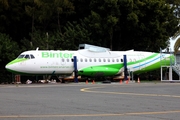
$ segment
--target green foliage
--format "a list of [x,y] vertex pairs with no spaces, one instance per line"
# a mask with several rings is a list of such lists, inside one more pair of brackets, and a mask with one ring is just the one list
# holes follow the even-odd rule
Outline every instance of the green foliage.
[[[46,40],[47,38],[46,33],[49,32],[49,38],[48,38],[52,45],[48,44],[49,45],[48,49],[53,48],[52,46],[57,46],[56,41],[51,39],[52,36],[59,36],[58,40],[63,42],[72,43],[71,48],[76,48],[74,47],[83,42],[84,43],[90,43],[111,48],[113,50],[122,50],[133,49],[137,50],[158,51],[160,47],[164,49],[167,45],[167,41],[169,37],[173,35],[177,30],[177,26],[178,22],[177,18],[173,14],[174,7],[170,7],[164,0],[119,0],[89,0],[85,1],[77,0],[54,0],[50,1],[44,0],[16,0],[18,1],[13,0],[10,2],[6,0],[1,0],[0,3],[1,8],[0,9],[1,16],[0,17],[0,31],[10,34],[13,39],[18,42],[22,39],[25,41],[25,39],[29,41],[34,41],[33,39],[38,38],[38,33],[43,39],[41,45],[43,49],[47,48],[47,44]],[[63,49],[63,46],[59,45],[56,48]],[[37,46],[36,42],[32,42],[34,47]],[[178,5],[178,0],[173,2]],[[35,27],[37,31],[33,31]],[[30,49],[33,46],[27,47]]]
[[14,59],[18,56],[16,55],[19,55],[20,51],[18,44],[9,37],[9,35],[4,34],[0,33],[0,55],[1,53],[0,62],[1,66],[0,67],[0,77],[1,75],[0,83],[3,82],[10,80],[11,75],[5,70],[5,65],[10,61],[13,59]]
[[83,21],[82,19],[80,24],[79,24],[76,22],[71,22],[73,23],[68,22],[64,28],[65,30],[63,31],[66,31],[62,34],[60,34],[60,39],[64,41],[63,42],[59,41],[58,40],[56,44],[63,47],[61,48],[65,48],[66,50],[68,49],[69,51],[69,49],[73,50],[77,50],[78,48],[79,43],[86,43],[91,44],[92,42],[92,40],[90,38],[91,32],[89,31],[88,30],[84,22]]
[[17,43],[11,39],[8,35],[0,33],[0,52],[1,56],[0,58],[0,62],[4,64],[5,63],[7,63],[11,60],[15,58],[16,58],[19,53],[19,47]]
[[61,32],[61,22],[66,20],[64,17],[62,20],[62,16],[65,15],[65,16],[70,15],[74,13],[74,7],[72,3],[68,0],[49,0],[51,1],[43,0],[34,0],[33,2],[32,0],[30,4],[29,1],[27,1],[29,4],[25,6],[25,10],[27,14],[31,17],[32,17],[32,28],[37,28],[33,25],[36,24],[33,22],[36,22],[42,25],[41,27],[41,31],[47,31],[49,29],[59,29]]
[[118,0],[101,0],[95,1],[97,0],[91,0],[90,6],[91,10],[91,15],[90,15],[84,19],[87,24],[88,24],[90,28],[90,32],[92,32],[92,34],[91,39],[95,41],[96,41],[96,45],[104,46],[108,47],[112,49],[112,46],[113,32],[119,20],[118,17],[120,14]]
[[11,0],[10,2],[7,0],[1,0],[0,5],[0,31],[1,33],[5,33],[9,35],[14,41],[19,42],[20,42],[20,39],[24,38],[22,37],[27,37],[28,33],[29,35],[29,30],[30,30],[28,26],[29,26],[29,23],[31,23],[31,19],[25,14],[24,10],[23,5],[20,1],[21,0]]
[[30,35],[32,39],[30,40],[25,38],[22,40],[21,41],[23,45],[24,48],[22,49],[28,50],[35,49],[39,47],[39,48],[43,50],[52,49],[50,50],[54,49],[54,39],[53,41],[51,33],[46,32],[42,32],[39,30],[34,29],[33,31],[35,32],[31,33],[30,34]]
[[33,30],[34,32],[30,34],[31,38],[32,38],[31,41],[27,39],[23,39],[22,42],[26,50],[34,49],[38,47],[41,49],[46,50],[44,49],[58,50],[62,50],[64,49],[69,50],[73,50],[73,49],[77,50],[78,48],[79,43],[86,43],[84,42],[91,44],[91,41],[89,37],[90,35],[89,31],[85,28],[85,23],[84,25],[82,20],[81,24],[77,24],[76,22],[70,23],[69,21],[64,28],[64,33],[62,33],[59,31],[58,30],[53,32],[47,33],[42,32],[39,30]]
[[[173,14],[173,9],[167,4],[166,4],[164,0],[158,0],[160,1],[154,0],[145,0],[141,1],[138,0],[134,1],[133,7],[127,5],[127,7],[133,8],[125,12],[124,10],[128,9],[129,8],[124,8],[124,5],[120,7],[122,15],[120,16],[120,20],[124,22],[123,23],[119,23],[120,25],[120,29],[121,37],[119,37],[120,41],[120,43],[122,43],[124,48],[121,49],[127,49],[127,48],[131,49],[140,50],[155,51],[159,51],[159,47],[164,48],[167,46],[167,41],[169,37],[173,35],[177,29],[178,20],[177,19]],[[122,42],[126,41],[126,43],[125,44]],[[122,2],[125,3],[125,1]]]
[[84,18],[85,23],[89,26],[89,30],[92,34],[91,33],[90,39],[97,42],[96,45],[104,46],[109,47],[113,50],[124,50],[131,49],[140,50],[155,51],[159,51],[159,47],[164,48],[167,46],[167,42],[170,36],[172,36],[177,30],[178,19],[174,16],[173,11],[174,9],[167,4],[166,4],[164,0],[156,1],[158,0],[145,0],[141,1],[137,0],[134,1],[130,0],[98,0],[100,1],[91,0],[90,5],[91,13],[89,16]]

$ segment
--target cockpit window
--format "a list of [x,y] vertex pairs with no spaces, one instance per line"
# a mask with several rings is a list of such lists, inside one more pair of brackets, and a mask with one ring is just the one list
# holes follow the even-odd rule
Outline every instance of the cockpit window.
[[26,55],[22,54],[17,57],[19,58],[24,58],[24,56]]
[[30,57],[31,55],[31,59],[34,59],[35,58],[31,53]]
[[34,55],[30,54],[31,55],[28,54],[24,55],[26,54],[22,54],[17,57],[19,59],[20,58],[33,59],[35,58]]
[[25,58],[30,59],[30,56],[28,55],[26,55]]

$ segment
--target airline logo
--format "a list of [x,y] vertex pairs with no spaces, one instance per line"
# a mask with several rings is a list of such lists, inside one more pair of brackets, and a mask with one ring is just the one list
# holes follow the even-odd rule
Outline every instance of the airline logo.
[[42,58],[73,58],[73,55],[74,53],[60,52],[42,52]]

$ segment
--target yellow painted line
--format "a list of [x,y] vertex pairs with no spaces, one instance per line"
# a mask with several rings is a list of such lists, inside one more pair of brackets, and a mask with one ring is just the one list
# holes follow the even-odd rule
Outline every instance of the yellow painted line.
[[99,91],[93,91],[90,89],[103,88],[101,87],[94,87],[90,88],[84,88],[79,91],[86,92],[96,93],[111,94],[115,94],[128,95],[141,96],[145,96],[160,97],[167,97],[180,98],[180,96],[174,95],[170,95],[156,94],[148,94],[134,93],[129,93],[117,92],[113,92]]
[[49,114],[45,115],[12,115],[2,116],[1,114],[0,118],[41,118],[56,117],[95,117],[110,116],[124,116],[139,115],[150,115],[165,114],[180,113],[180,110],[175,110],[177,111],[165,111],[149,112],[144,112],[128,113],[119,113],[115,114],[111,113],[107,114],[72,114],[74,115],[70,114],[50,114],[48,115]]

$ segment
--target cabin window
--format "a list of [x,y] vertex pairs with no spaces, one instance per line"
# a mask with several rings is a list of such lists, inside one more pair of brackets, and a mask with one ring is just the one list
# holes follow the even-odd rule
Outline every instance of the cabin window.
[[96,62],[96,58],[94,58],[94,62]]
[[83,62],[83,59],[81,57],[80,61]]
[[26,55],[25,58],[30,59],[30,56],[28,55]]
[[92,62],[92,59],[89,59],[90,62]]
[[65,62],[64,58],[63,60],[62,58],[62,62]]
[[72,62],[75,60],[71,59]]
[[69,62],[69,59],[67,59],[67,62]]
[[103,59],[103,62],[106,62],[106,59]]
[[87,59],[85,57],[85,62],[87,62]]
[[108,59],[108,62],[110,62],[110,59]]
[[123,62],[123,59],[121,59],[121,62]]
[[99,57],[99,62],[101,62],[101,59]]
[[114,59],[112,59],[112,62],[114,62]]
[[116,62],[119,62],[119,59],[116,59]]
[[30,55],[31,59],[34,59],[35,58],[32,54]]

